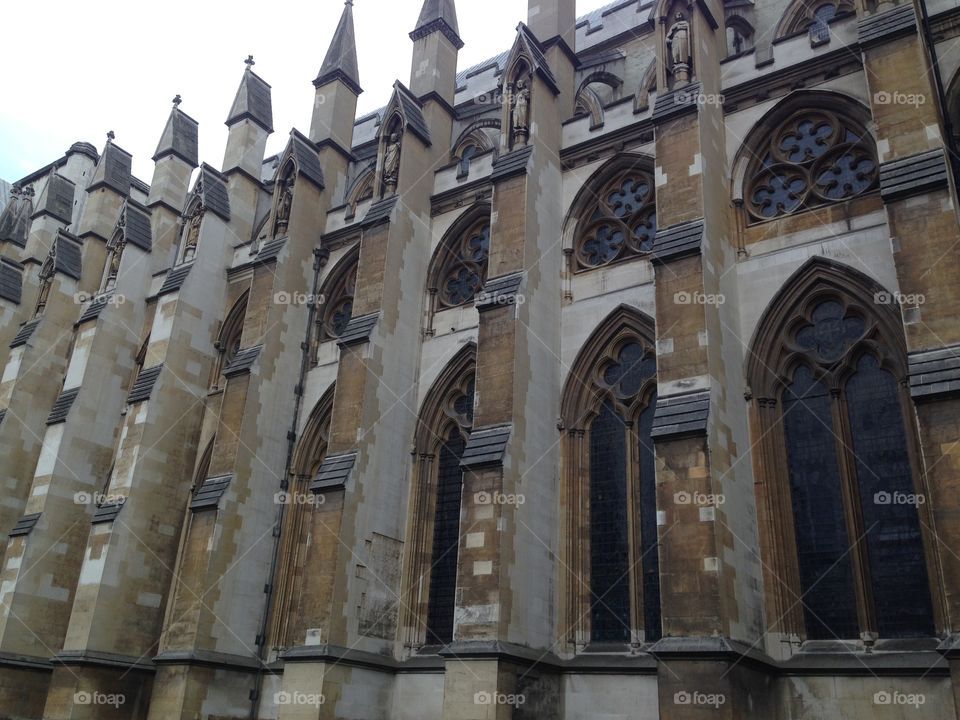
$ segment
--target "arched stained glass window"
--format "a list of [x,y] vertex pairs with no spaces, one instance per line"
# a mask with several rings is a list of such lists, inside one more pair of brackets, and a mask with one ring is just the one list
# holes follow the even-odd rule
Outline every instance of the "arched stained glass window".
[[595,200],[578,226],[575,242],[576,269],[581,270],[599,267],[618,260],[646,253],[652,251],[656,227],[655,185],[651,176],[638,168],[629,168],[620,172],[593,191]]

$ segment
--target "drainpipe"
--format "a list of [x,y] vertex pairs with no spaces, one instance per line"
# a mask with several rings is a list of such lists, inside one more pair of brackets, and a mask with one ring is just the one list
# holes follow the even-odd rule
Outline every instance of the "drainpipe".
[[[318,248],[313,251],[314,256],[312,294],[309,304],[308,322],[304,340],[301,346],[301,362],[298,382],[294,389],[296,400],[291,426],[287,436],[288,443],[285,465],[280,485],[281,492],[289,491],[289,479],[297,437],[297,431],[304,393],[304,387],[309,366],[310,339],[317,309],[315,300],[317,296],[321,270],[326,264],[329,258],[329,251],[325,248]],[[254,686],[250,693],[251,704],[250,719],[257,720],[259,716],[260,696],[263,683],[264,666],[267,638],[267,629],[272,608],[276,582],[275,576],[279,562],[281,534],[287,505],[279,502],[276,513],[276,520],[273,533],[273,543],[268,584],[265,589],[266,597],[257,640],[259,662],[256,673]]]

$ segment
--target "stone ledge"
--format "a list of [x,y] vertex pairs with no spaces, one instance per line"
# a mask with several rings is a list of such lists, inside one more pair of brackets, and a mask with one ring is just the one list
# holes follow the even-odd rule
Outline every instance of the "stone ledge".
[[201,485],[194,494],[189,506],[189,509],[194,512],[211,508],[216,509],[221,498],[229,486],[233,478],[232,474],[218,476],[205,479]]
[[862,48],[868,48],[914,31],[917,24],[915,11],[912,4],[905,4],[882,13],[872,15],[858,22],[858,42]]
[[494,183],[520,175],[526,174],[528,170],[527,164],[533,150],[533,146],[529,145],[522,148],[503,155],[494,161],[490,177],[490,181]]
[[11,342],[9,346],[12,349],[27,343],[43,317],[38,317],[24,324]]
[[486,466],[497,466],[502,465],[509,439],[513,428],[512,424],[475,429],[470,435],[463,453],[460,464],[461,469],[475,469]]
[[882,199],[887,202],[921,194],[927,191],[947,186],[949,173],[943,149],[939,148],[889,162],[880,164],[880,186]]
[[64,422],[79,392],[79,387],[62,391],[58,397],[46,421],[47,426]]
[[518,291],[524,277],[523,271],[492,279],[488,279],[476,298],[475,307],[480,312],[500,306],[516,304]]
[[153,658],[152,662],[157,666],[201,666],[246,672],[256,671],[267,666],[259,658],[204,650],[193,650],[189,651],[173,651],[161,653]]
[[339,338],[337,343],[341,348],[368,341],[371,334],[379,318],[379,314],[377,312],[353,318],[348,322],[343,332]]
[[151,396],[153,388],[163,368],[162,363],[153,367],[140,370],[127,399],[127,404],[133,404],[144,401],[149,400]]
[[699,391],[680,395],[661,397],[657,401],[651,436],[656,441],[692,436],[705,435],[709,415],[710,397],[708,391]]
[[310,491],[316,493],[345,488],[351,476],[357,457],[357,452],[348,452],[329,456],[322,462],[316,477],[309,486]]
[[911,396],[916,400],[937,398],[960,393],[960,344],[936,349],[915,352],[908,354],[908,366],[909,384]]
[[657,230],[655,236],[651,262],[662,264],[681,258],[700,254],[704,229],[704,220],[701,218]]
[[63,650],[51,658],[50,664],[64,666],[94,666],[118,668],[144,672],[156,672],[152,661],[133,656],[90,650]]
[[240,350],[237,353],[223,372],[224,376],[229,379],[242,374],[249,374],[253,365],[259,356],[262,346],[261,344],[253,347]]
[[652,121],[656,124],[677,118],[687,114],[696,113],[699,107],[696,101],[691,102],[687,98],[698,97],[701,91],[700,83],[693,83],[657,97],[651,117]]
[[24,515],[19,519],[13,528],[9,533],[9,537],[28,536],[37,523],[42,514],[39,512]]

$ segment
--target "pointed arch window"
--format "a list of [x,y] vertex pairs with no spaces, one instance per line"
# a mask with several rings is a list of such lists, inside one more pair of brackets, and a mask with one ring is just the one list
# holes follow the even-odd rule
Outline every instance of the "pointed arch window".
[[323,284],[315,316],[312,355],[314,364],[318,361],[317,352],[320,344],[339,338],[352,317],[355,288],[359,257],[359,250],[353,250],[342,260]]
[[428,328],[432,328],[433,317],[436,312],[466,305],[472,302],[486,281],[489,255],[491,226],[489,206],[483,205],[468,212],[454,225],[442,241],[432,260],[428,280],[428,288],[431,300],[429,312]]
[[651,175],[634,164],[620,170],[594,187],[587,189],[590,201],[583,208],[574,241],[575,270],[588,270],[649,253],[653,248],[656,226],[655,184]]
[[565,612],[570,633],[566,640],[579,649],[612,643],[622,645],[656,641],[661,635],[659,560],[654,452],[651,433],[656,403],[656,364],[652,322],[626,305],[618,309],[590,338],[571,370],[564,392],[563,406],[564,448],[564,495],[567,508],[565,566],[570,568],[565,585]]
[[217,358],[211,377],[211,391],[216,391],[223,388],[226,383],[224,371],[239,351],[241,346],[243,326],[249,294],[247,289],[236,301],[222,324],[215,346],[218,352]]
[[[880,289],[851,270],[816,262],[803,271],[809,277],[795,280],[782,298],[775,299],[759,330],[749,371],[751,386],[760,391],[757,406],[759,508],[764,545],[787,559],[785,567],[768,567],[767,591],[771,617],[783,616],[782,631],[812,640],[856,639],[862,637],[895,638],[933,636],[935,623],[922,515],[925,495],[916,484],[918,461],[902,381],[906,374],[902,327],[897,313],[870,300]],[[783,518],[793,518],[785,529]]]
[[424,403],[419,420],[415,445],[414,481],[411,496],[410,551],[404,573],[404,585],[407,596],[404,624],[405,644],[412,648],[445,645],[453,640],[463,478],[460,462],[473,424],[475,347],[471,344],[456,357],[434,384]]

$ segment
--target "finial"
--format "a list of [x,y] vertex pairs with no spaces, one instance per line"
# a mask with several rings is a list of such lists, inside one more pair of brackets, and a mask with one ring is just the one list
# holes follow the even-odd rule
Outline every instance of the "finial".
[[254,64],[255,66],[255,62],[253,56],[254,55],[248,55],[247,59],[243,62],[248,66],[248,69],[251,69]]
[[354,0],[345,0],[345,6],[353,7],[354,2],[352,1]]
[[116,137],[114,131],[110,130],[107,134],[107,138],[108,142],[112,142],[115,138]]
[[174,108],[178,108],[181,103],[182,103],[182,99],[180,94],[177,94],[172,101],[173,105]]

